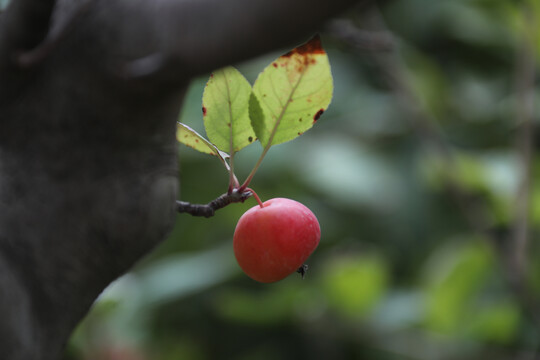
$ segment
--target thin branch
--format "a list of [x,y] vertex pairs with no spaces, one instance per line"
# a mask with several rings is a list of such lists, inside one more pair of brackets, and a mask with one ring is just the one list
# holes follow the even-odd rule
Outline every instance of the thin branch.
[[211,217],[215,215],[215,211],[225,207],[230,204],[235,203],[243,202],[254,194],[250,191],[241,192],[234,190],[230,194],[226,193],[220,196],[207,204],[192,204],[188,202],[182,201],[176,201],[177,209],[178,213],[187,213],[193,216],[202,217]]
[[513,226],[508,243],[510,251],[507,256],[507,270],[513,290],[518,295],[535,324],[540,328],[540,310],[537,297],[533,293],[528,284],[528,262],[527,255],[530,232],[530,207],[532,167],[534,146],[534,131],[533,127],[536,66],[535,50],[538,39],[535,35],[538,21],[536,14],[528,2],[524,2],[521,9],[523,22],[522,37],[516,55],[515,83],[516,93],[516,120],[517,124],[516,141],[516,147],[521,167],[521,176],[515,199],[514,218]]
[[[389,87],[401,105],[410,115],[404,118],[409,120],[409,124],[418,136],[422,140],[439,155],[444,163],[448,180],[447,185],[450,192],[460,207],[467,220],[475,231],[484,235],[489,238],[491,233],[491,217],[485,206],[463,188],[457,176],[455,156],[450,145],[430,115],[426,112],[412,87],[407,79],[405,66],[399,55],[395,38],[387,28],[381,15],[374,8],[369,19],[377,24],[377,30],[361,30],[352,21],[342,20],[338,22],[332,22],[328,29],[330,33],[364,55],[368,54],[384,75]],[[367,39],[372,42],[368,44]]]
[[516,100],[516,121],[518,128],[516,135],[516,145],[522,169],[520,183],[516,196],[514,219],[514,226],[512,235],[513,241],[513,255],[512,266],[518,278],[522,277],[527,267],[527,256],[526,256],[529,232],[530,199],[534,131],[533,127],[534,105],[534,97],[536,69],[535,48],[536,44],[535,33],[537,21],[534,10],[526,1],[522,8],[524,27],[522,39],[517,54],[515,74]]

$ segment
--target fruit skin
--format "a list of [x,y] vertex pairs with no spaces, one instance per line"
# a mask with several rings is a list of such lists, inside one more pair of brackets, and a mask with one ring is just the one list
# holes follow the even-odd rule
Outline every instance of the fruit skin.
[[234,234],[233,245],[235,256],[239,265],[248,276],[259,282],[268,283],[279,281],[297,270],[306,260],[319,244],[321,233],[320,226],[314,214],[304,205],[294,200],[283,198],[274,198],[263,203],[262,208],[258,205],[245,212],[239,220]]

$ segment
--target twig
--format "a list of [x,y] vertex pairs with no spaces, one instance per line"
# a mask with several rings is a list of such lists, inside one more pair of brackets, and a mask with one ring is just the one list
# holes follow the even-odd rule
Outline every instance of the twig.
[[523,23],[522,38],[516,56],[515,82],[516,96],[516,120],[518,128],[516,134],[516,147],[521,165],[521,176],[515,199],[514,220],[511,236],[508,240],[510,249],[507,260],[507,269],[513,289],[527,306],[527,311],[537,325],[540,325],[540,310],[536,302],[537,298],[531,292],[527,283],[527,272],[528,268],[527,253],[529,238],[530,197],[534,139],[533,119],[534,113],[534,96],[536,69],[535,51],[537,39],[535,33],[538,20],[534,10],[527,1],[522,5]]
[[180,213],[187,213],[193,216],[204,217],[208,218],[214,216],[216,210],[223,208],[230,204],[234,203],[243,202],[254,194],[250,191],[241,192],[234,190],[230,194],[226,193],[220,196],[207,204],[192,204],[188,202],[178,200],[176,203],[177,207],[177,211]]
[[535,37],[536,21],[534,11],[525,3],[522,11],[525,24],[523,32],[523,38],[517,53],[515,76],[516,100],[516,121],[518,128],[516,135],[516,145],[522,168],[520,184],[516,194],[516,200],[514,217],[513,240],[513,264],[514,270],[520,274],[524,273],[527,266],[526,261],[526,252],[529,234],[529,218],[532,158],[534,133],[532,120],[534,115],[534,83],[536,74],[535,53]]
[[[402,106],[411,115],[406,118],[413,130],[417,133],[419,138],[429,145],[442,158],[448,179],[447,185],[451,195],[455,198],[463,213],[475,231],[489,237],[491,230],[491,218],[484,204],[482,204],[462,187],[457,176],[455,156],[449,144],[431,117],[422,107],[418,98],[409,83],[405,74],[406,70],[396,49],[396,41],[391,33],[387,28],[380,14],[374,9],[372,13],[373,21],[377,23],[378,29],[373,31],[360,30],[350,21],[335,22],[330,30],[334,36],[347,43],[355,49],[364,54],[368,53],[385,77],[388,85]],[[375,45],[365,46],[366,32],[377,34],[377,38],[384,38],[386,47],[391,45],[391,49],[386,48],[383,52]]]

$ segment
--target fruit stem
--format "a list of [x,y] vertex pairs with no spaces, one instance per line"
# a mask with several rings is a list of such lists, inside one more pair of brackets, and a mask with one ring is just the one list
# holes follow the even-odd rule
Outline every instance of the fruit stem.
[[250,188],[246,188],[245,190],[246,190],[252,193],[252,194],[258,203],[261,208],[263,208],[264,207],[262,202],[261,200],[254,190]]

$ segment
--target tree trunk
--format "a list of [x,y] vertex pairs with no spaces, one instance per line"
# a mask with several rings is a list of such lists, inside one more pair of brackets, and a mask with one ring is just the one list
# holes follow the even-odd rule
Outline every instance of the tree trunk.
[[70,333],[105,287],[151,250],[166,236],[174,221],[178,183],[177,168],[176,122],[186,88],[192,77],[308,37],[322,21],[351,5],[355,0],[228,0],[14,0],[0,16],[0,351],[4,360],[57,359]]

